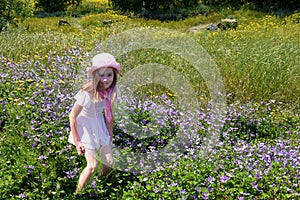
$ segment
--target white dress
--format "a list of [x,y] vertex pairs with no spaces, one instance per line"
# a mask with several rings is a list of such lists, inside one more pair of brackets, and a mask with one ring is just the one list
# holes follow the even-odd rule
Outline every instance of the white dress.
[[[106,104],[104,100],[97,102],[92,101],[91,94],[86,91],[80,90],[75,96],[76,102],[74,103],[83,107],[82,111],[79,114],[76,119],[76,126],[78,135],[82,143],[84,144],[85,148],[92,149],[98,151],[101,146],[105,146],[109,145],[110,137],[106,124],[104,120],[104,116],[103,112]],[[68,140],[71,144],[75,145],[72,133],[70,133]],[[111,99],[111,94],[108,98]]]

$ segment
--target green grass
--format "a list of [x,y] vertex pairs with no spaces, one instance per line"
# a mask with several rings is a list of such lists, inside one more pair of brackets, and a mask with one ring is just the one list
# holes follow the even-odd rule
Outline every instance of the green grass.
[[[185,36],[193,39],[205,49],[214,60],[224,79],[228,108],[225,125],[222,131],[223,140],[208,157],[198,156],[200,146],[177,160],[168,168],[145,175],[135,175],[115,170],[106,178],[95,177],[96,188],[89,184],[80,199],[90,199],[93,194],[95,199],[160,199],[204,198],[206,194],[212,199],[236,199],[241,196],[245,199],[283,199],[296,198],[299,193],[299,167],[294,163],[299,161],[298,155],[299,145],[300,41],[299,13],[282,18],[244,8],[240,10],[225,9],[220,12],[211,13],[207,16],[199,16],[175,22],[164,22],[127,17],[109,9],[106,3],[87,2],[79,8],[68,11],[68,15],[62,17],[69,22],[72,26],[58,26],[59,17],[29,18],[17,27],[0,33],[1,52],[0,71],[0,108],[3,114],[0,115],[1,146],[0,151],[0,180],[6,180],[0,183],[0,199],[19,199],[24,192],[28,198],[73,199],[78,176],[77,171],[84,167],[84,158],[77,155],[74,148],[69,149],[66,139],[68,135],[68,111],[73,100],[71,96],[78,87],[74,73],[80,73],[85,53],[92,51],[96,45],[111,36],[135,28],[151,27],[172,29],[180,32]],[[128,53],[119,59],[124,74],[138,64],[157,63],[173,66],[178,72],[188,78],[201,98],[210,98],[203,78],[192,67],[190,63],[179,56],[154,49],[144,49]],[[190,27],[205,24],[216,23],[228,16],[234,16],[240,24],[236,30],[190,32]],[[202,113],[204,118],[199,118],[199,134],[205,134],[212,117],[209,110]],[[156,86],[146,85],[143,89],[152,89],[146,94],[155,96],[158,92]],[[130,138],[124,134],[118,142],[129,148],[135,149],[124,142]],[[141,116],[135,116],[138,122],[149,115],[142,112]],[[66,172],[76,173],[73,178],[66,177]],[[169,130],[167,126],[162,137],[166,138]],[[104,20],[112,20],[111,24],[104,24]],[[120,130],[115,130],[116,135],[121,134]],[[269,166],[269,155],[273,160]],[[171,93],[167,88],[163,88],[166,92]],[[152,142],[151,138],[144,143]],[[39,158],[47,155],[47,159]],[[127,120],[122,118],[120,123]],[[225,175],[229,180],[224,181]]]
[[[109,36],[120,33],[131,28],[148,27],[160,27],[172,29],[180,31],[196,40],[199,44],[203,46],[212,57],[221,71],[225,80],[227,92],[232,94],[235,100],[239,100],[245,102],[251,100],[263,100],[272,99],[298,105],[300,92],[299,65],[299,38],[300,34],[299,27],[296,21],[300,14],[296,14],[291,17],[282,18],[244,9],[236,11],[228,9],[220,13],[213,13],[207,17],[201,16],[191,18],[177,22],[160,22],[156,20],[133,19],[123,16],[116,12],[110,11],[98,14],[90,14],[80,18],[65,17],[64,19],[70,22],[72,26],[65,26],[59,27],[58,22],[60,18],[56,17],[42,18],[32,18],[28,19],[17,29],[13,29],[7,32],[2,33],[0,40],[3,45],[2,54],[7,57],[16,61],[25,56],[33,57],[38,54],[43,56],[47,55],[49,51],[62,51],[72,47],[77,46],[87,52],[93,49],[95,45]],[[205,24],[216,23],[226,16],[233,16],[239,21],[239,26],[236,31],[232,30],[215,32],[203,31],[196,33],[190,33],[189,28],[201,24]],[[112,24],[103,24],[104,20],[112,20]]]

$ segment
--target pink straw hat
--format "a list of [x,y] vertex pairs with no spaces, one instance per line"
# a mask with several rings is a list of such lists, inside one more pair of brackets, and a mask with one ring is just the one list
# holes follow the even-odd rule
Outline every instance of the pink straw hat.
[[108,53],[100,53],[93,57],[92,62],[92,67],[88,69],[88,74],[89,76],[93,76],[93,72],[98,69],[108,67],[112,67],[110,68],[116,69],[117,73],[120,73],[120,65],[116,60],[114,56]]

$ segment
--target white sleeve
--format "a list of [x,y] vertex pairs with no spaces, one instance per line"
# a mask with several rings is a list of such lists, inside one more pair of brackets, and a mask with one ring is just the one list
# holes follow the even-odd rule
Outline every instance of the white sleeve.
[[87,91],[81,90],[75,95],[74,99],[75,97],[76,101],[75,104],[77,104],[83,107],[87,107],[86,108],[90,107],[91,102],[91,98],[89,93]]

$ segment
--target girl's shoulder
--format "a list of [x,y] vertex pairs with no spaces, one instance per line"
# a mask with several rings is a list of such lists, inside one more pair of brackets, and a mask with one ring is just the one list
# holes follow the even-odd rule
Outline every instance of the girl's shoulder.
[[76,94],[74,98],[76,99],[76,103],[80,105],[81,106],[85,107],[90,105],[92,97],[91,94],[91,92],[81,89],[82,90],[79,90],[77,94]]
[[91,96],[91,92],[83,89],[80,89],[75,96],[76,97],[82,97]]

